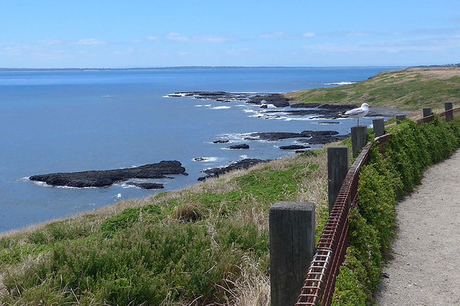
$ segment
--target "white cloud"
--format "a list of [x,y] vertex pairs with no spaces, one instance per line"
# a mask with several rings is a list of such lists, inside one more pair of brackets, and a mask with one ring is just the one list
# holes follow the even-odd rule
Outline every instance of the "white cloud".
[[259,38],[266,39],[286,39],[284,40],[293,39],[312,38],[316,36],[316,34],[312,32],[306,32],[302,34],[289,34],[285,32],[281,31],[278,31],[270,33],[265,33],[258,36]]
[[276,31],[278,32],[266,33],[259,35],[260,38],[269,39],[279,39],[284,38],[286,37],[286,33],[281,31]]
[[229,37],[221,36],[200,36],[202,37],[198,37],[198,41],[205,43],[223,43],[227,42],[231,40]]
[[185,36],[179,33],[173,32],[165,36],[165,41],[167,41],[177,43],[200,43],[217,44],[224,43],[232,40],[230,39],[232,38],[225,36],[215,36],[211,35],[197,36],[193,36],[191,37]]
[[302,37],[307,38],[315,37],[316,36],[315,33],[311,32],[306,32],[308,33],[304,33],[302,36]]
[[312,52],[335,53],[365,53],[369,52],[388,53],[413,52],[424,52],[428,53],[433,52],[445,52],[443,51],[458,49],[460,46],[460,38],[451,37],[447,38],[402,38],[395,40],[389,40],[365,41],[341,43],[328,43],[303,46],[303,49]]
[[44,40],[39,40],[38,43],[41,44],[50,46],[66,44],[67,42],[65,40],[53,39],[46,39]]
[[332,32],[325,34],[332,37],[367,37],[374,36],[377,34],[370,32],[360,31],[356,32],[339,31],[335,32]]
[[92,38],[90,39],[82,39],[75,42],[74,43],[74,44],[81,45],[101,45],[105,44],[105,43],[96,39]]
[[166,36],[166,40],[178,43],[187,43],[191,42],[191,39],[178,33],[171,33]]

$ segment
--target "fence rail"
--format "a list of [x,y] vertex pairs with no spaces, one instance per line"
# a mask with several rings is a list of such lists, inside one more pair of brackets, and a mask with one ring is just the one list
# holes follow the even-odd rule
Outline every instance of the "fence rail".
[[[348,220],[350,208],[356,207],[357,203],[359,175],[362,167],[368,163],[370,151],[374,143],[369,142],[363,148],[361,152],[349,170],[347,174],[319,240],[316,251],[309,268],[295,306],[307,306],[320,305],[327,306],[331,304],[335,287],[335,283],[341,266],[345,258],[349,236],[348,231],[349,225]],[[375,139],[376,145],[383,150],[392,136],[391,134],[386,134]],[[446,102],[446,111],[438,115],[448,120],[449,116],[453,116],[460,113],[460,108],[452,109],[451,104],[449,110]],[[417,121],[419,123],[425,123],[433,121],[434,115],[429,115]]]

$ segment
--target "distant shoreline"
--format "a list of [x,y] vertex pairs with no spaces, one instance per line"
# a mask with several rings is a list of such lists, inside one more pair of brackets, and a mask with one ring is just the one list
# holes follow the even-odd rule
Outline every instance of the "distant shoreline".
[[[211,70],[216,69],[351,69],[386,68],[402,69],[411,67],[407,66],[394,66],[388,65],[380,66],[378,65],[374,66],[370,65],[368,66],[291,66],[221,66],[180,66],[158,67],[147,67],[105,68],[101,67],[97,68],[30,68],[0,68],[0,72],[27,72],[40,71],[38,72],[50,71],[54,72],[59,71],[122,71],[163,70],[198,69],[207,69]],[[446,66],[438,66],[441,67],[448,67]]]

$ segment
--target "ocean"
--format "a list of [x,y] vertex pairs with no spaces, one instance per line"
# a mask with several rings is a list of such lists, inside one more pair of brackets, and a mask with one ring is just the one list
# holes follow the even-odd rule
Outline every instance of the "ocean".
[[[215,140],[229,140],[230,144],[242,143],[246,134],[254,132],[300,132],[306,130],[336,130],[341,134],[347,134],[356,121],[352,119],[333,120],[338,124],[323,124],[325,120],[312,119],[308,117],[262,116],[260,106],[237,102],[226,103],[209,100],[200,100],[189,97],[172,98],[167,95],[176,92],[203,91],[217,91],[255,93],[283,93],[298,90],[332,86],[362,81],[382,71],[397,69],[393,67],[362,67],[358,68],[202,68],[71,70],[0,70],[0,232],[23,228],[27,226],[92,210],[124,200],[146,197],[163,191],[179,189],[197,182],[203,169],[221,166],[246,158],[272,159],[296,154],[277,148],[281,145],[292,144],[294,139],[275,142],[251,141],[249,150],[228,150],[228,144],[214,144]],[[27,177],[38,174],[124,168],[159,162],[163,160],[179,160],[190,175],[158,180],[166,186],[164,190],[145,190],[122,183],[104,188],[57,188],[30,181]],[[361,123],[370,125],[373,118],[363,118]]]

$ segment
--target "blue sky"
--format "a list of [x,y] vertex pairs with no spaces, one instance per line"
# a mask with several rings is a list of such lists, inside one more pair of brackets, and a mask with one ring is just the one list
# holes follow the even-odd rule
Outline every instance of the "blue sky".
[[456,0],[318,1],[300,0],[266,1],[238,0],[165,0],[161,1],[153,0],[0,0],[0,68],[111,68],[190,66],[402,66],[460,63],[460,1]]

